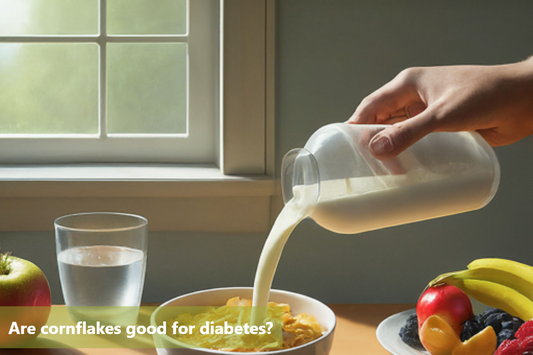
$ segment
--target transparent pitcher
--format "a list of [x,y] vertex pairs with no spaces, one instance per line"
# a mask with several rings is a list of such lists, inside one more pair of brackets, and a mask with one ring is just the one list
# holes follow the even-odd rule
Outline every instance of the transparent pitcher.
[[372,137],[388,126],[382,125],[355,125],[343,123],[336,123],[322,127],[311,136],[303,149],[294,149],[288,152],[282,161],[282,192],[285,203],[303,198],[314,201],[307,215],[324,228],[338,233],[352,234],[465,212],[483,208],[495,196],[500,180],[500,170],[497,158],[493,150],[477,132],[462,132],[458,133],[440,132],[431,133],[394,158],[384,161],[376,160],[367,148]]

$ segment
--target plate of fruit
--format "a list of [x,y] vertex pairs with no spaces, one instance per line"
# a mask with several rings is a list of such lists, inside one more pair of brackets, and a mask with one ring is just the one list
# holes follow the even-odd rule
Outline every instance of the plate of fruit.
[[[384,320],[379,326],[376,333],[378,340],[386,350],[395,355],[533,355],[533,267],[510,260],[500,259],[478,259],[469,264],[466,270],[442,274],[430,282],[420,297],[415,309],[396,314]],[[471,298],[486,306],[484,311],[474,314]]]

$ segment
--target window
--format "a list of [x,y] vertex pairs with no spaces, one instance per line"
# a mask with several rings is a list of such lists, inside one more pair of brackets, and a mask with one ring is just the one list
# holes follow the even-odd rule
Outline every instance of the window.
[[216,159],[218,122],[219,1],[213,0],[0,0],[0,161],[6,163],[127,162],[215,163]]
[[[0,168],[0,231],[51,230],[54,219],[65,214],[92,211],[119,211],[140,214],[148,218],[151,230],[226,232],[266,232],[282,204],[274,176],[274,0],[188,0],[188,24],[175,20],[158,21],[156,30],[149,20],[150,10],[135,12],[135,6],[176,3],[187,4],[184,0],[0,0],[0,91],[8,90],[11,84],[22,79],[13,75],[24,61],[10,62],[6,49],[27,48],[29,62],[39,60],[64,71],[74,64],[73,74],[80,74],[81,67],[87,70],[83,84],[76,81],[79,77],[60,79],[55,74],[37,81],[30,72],[23,86],[24,94],[9,94],[11,98],[0,103]],[[188,56],[188,120],[186,125],[176,123],[166,130],[154,124],[163,116],[184,117],[183,106],[170,99],[170,109],[155,116],[159,104],[143,113],[144,106],[131,109],[128,105],[137,105],[138,95],[149,95],[158,104],[167,94],[175,97],[179,90],[159,92],[146,88],[153,78],[183,85],[182,77],[184,47]],[[70,128],[59,131],[28,123],[25,131],[6,128],[6,110],[21,105],[33,110],[26,114],[28,120],[45,117],[35,107],[35,100],[45,102],[38,104],[54,111],[50,117],[65,116]],[[18,20],[4,10],[16,3],[19,11],[38,8],[54,8],[54,19],[41,25],[38,30],[30,26],[24,31],[12,24]],[[98,119],[77,124],[70,121],[80,111]],[[42,59],[70,49],[74,56],[66,61],[66,52],[50,63]],[[64,81],[72,80],[82,95],[76,99],[73,89],[65,89]],[[51,85],[38,93],[29,89],[38,81]],[[143,129],[133,129],[129,118],[140,116]],[[141,16],[144,23],[119,22],[132,16]],[[115,101],[127,90],[134,90],[127,101]],[[175,58],[166,67],[159,64],[166,56]],[[159,18],[178,11],[161,11]],[[4,70],[9,61],[15,70]],[[63,109],[58,103],[69,97]],[[128,118],[122,126],[119,117]],[[106,162],[118,162],[127,164],[100,164]],[[145,162],[170,164],[140,164]],[[111,26],[112,17],[118,20]],[[154,58],[147,62],[144,56]],[[3,76],[11,78],[9,84]]]

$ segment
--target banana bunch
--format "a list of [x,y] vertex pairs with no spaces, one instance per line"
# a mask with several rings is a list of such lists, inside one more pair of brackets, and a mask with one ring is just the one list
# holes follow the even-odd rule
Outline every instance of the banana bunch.
[[467,295],[488,306],[501,309],[512,315],[517,316],[524,320],[528,320],[533,319],[533,267],[524,264],[509,260],[493,258],[477,259],[469,264],[465,270],[443,274],[438,277],[429,283],[428,287],[434,286],[440,284],[447,284],[452,285],[464,291]]

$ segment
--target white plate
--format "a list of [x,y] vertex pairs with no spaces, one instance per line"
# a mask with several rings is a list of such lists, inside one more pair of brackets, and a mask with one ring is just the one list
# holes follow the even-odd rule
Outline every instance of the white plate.
[[424,355],[429,353],[425,351],[420,351],[415,349],[404,343],[399,336],[399,332],[401,328],[405,323],[407,319],[411,314],[415,313],[415,309],[411,309],[391,316],[380,323],[376,331],[376,335],[378,340],[385,349],[394,355]]

